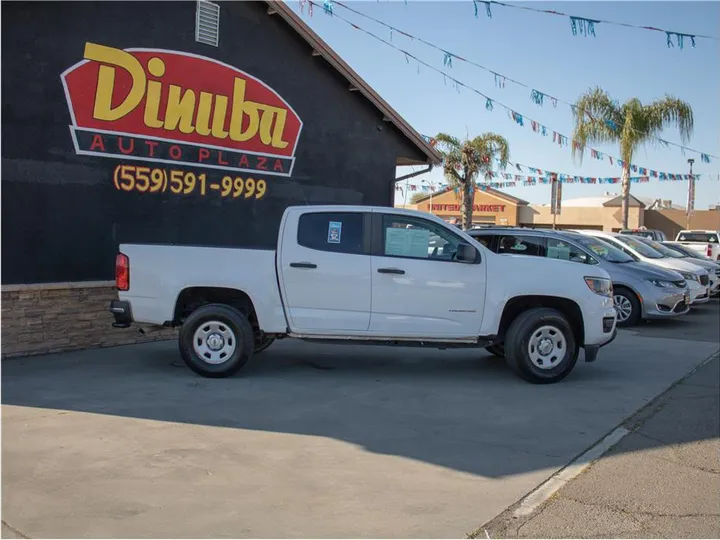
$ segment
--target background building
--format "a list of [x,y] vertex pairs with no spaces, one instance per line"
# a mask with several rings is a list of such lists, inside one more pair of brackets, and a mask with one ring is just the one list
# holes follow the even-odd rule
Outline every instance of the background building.
[[3,4],[2,121],[2,249],[3,355],[135,342],[138,330],[113,330],[107,304],[113,296],[114,262],[119,242],[177,243],[273,249],[282,213],[288,205],[321,203],[392,205],[396,166],[439,164],[438,153],[282,2],[12,2]]
[[[720,209],[696,210],[688,221],[685,208],[666,200],[637,198],[631,194],[629,211],[628,228],[644,227],[661,230],[670,239],[674,239],[679,231],[686,228],[720,230]],[[487,187],[475,191],[473,225],[484,225],[489,224],[527,227],[550,228],[554,225],[549,204],[531,205],[527,202],[500,191]],[[560,214],[555,217],[556,229],[594,229],[609,232],[616,232],[622,229],[622,200],[620,194],[607,192],[603,195],[563,200]],[[451,188],[420,197],[415,204],[409,204],[402,207],[433,213],[449,222],[459,222],[461,215],[461,195]]]

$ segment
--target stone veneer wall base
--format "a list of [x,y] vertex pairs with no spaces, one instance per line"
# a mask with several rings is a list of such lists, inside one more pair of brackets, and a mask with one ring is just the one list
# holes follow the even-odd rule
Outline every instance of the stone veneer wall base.
[[166,329],[146,335],[140,334],[138,325],[124,329],[112,328],[113,317],[108,310],[111,299],[117,298],[117,291],[113,281],[97,282],[59,283],[19,285],[2,285],[2,359],[8,358],[69,351],[82,349],[114,346],[172,339],[177,338],[177,329]]

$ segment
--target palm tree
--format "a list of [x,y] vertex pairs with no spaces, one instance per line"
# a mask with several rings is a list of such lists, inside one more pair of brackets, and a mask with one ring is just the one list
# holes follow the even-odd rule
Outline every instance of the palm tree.
[[492,169],[493,161],[497,162],[500,168],[506,168],[510,155],[509,142],[499,134],[488,132],[471,139],[461,140],[445,133],[438,133],[435,138],[437,142],[436,147],[444,158],[443,165],[444,175],[452,188],[460,188],[462,195],[462,228],[466,230],[472,226],[473,203],[475,182],[481,173],[488,180]]
[[657,141],[656,137],[665,127],[677,125],[683,144],[691,137],[693,130],[693,111],[688,103],[668,95],[645,106],[636,98],[630,99],[621,105],[600,88],[596,87],[579,97],[574,106],[575,123],[572,153],[574,157],[578,154],[581,162],[586,144],[619,143],[621,158],[623,162],[622,177],[622,228],[628,228],[628,207],[630,187],[630,167],[635,150],[642,144]]

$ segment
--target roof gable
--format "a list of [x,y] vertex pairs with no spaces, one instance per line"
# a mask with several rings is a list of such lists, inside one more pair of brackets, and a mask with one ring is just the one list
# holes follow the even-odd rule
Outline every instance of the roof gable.
[[439,165],[442,160],[440,153],[428,142],[382,98],[325,42],[297,15],[281,0],[264,0],[268,5],[268,15],[278,15],[311,46],[313,56],[321,56],[338,72],[349,82],[348,91],[360,93],[383,115],[383,120],[393,125],[417,148],[427,157],[426,162],[400,158],[397,164],[399,166],[428,164]]
[[[601,205],[608,207],[622,207],[622,196],[618,194],[618,196],[608,200]],[[629,198],[629,207],[636,207],[645,208],[646,206],[644,203],[632,195],[630,193]]]

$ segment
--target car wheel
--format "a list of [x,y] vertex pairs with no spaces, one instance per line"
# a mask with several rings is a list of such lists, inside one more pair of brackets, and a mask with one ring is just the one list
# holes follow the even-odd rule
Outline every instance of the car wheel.
[[523,379],[536,384],[554,383],[560,381],[570,373],[577,362],[579,351],[572,329],[565,315],[555,309],[545,308],[532,308],[520,314],[511,324],[507,332],[504,344],[507,362]]
[[200,375],[213,378],[227,377],[235,373],[248,362],[254,351],[254,333],[246,315],[235,308],[224,304],[208,304],[197,309],[184,321],[179,333],[179,347],[181,356],[188,367]]
[[497,343],[484,348],[493,355],[498,357],[505,358],[505,349],[503,343]]
[[257,354],[265,350],[274,343],[275,339],[266,335],[264,333],[262,338],[258,340],[257,338],[255,341],[254,354]]
[[618,287],[614,289],[614,304],[617,314],[617,325],[621,327],[629,327],[635,325],[640,321],[641,309],[640,303],[635,294],[629,290],[622,287]]

